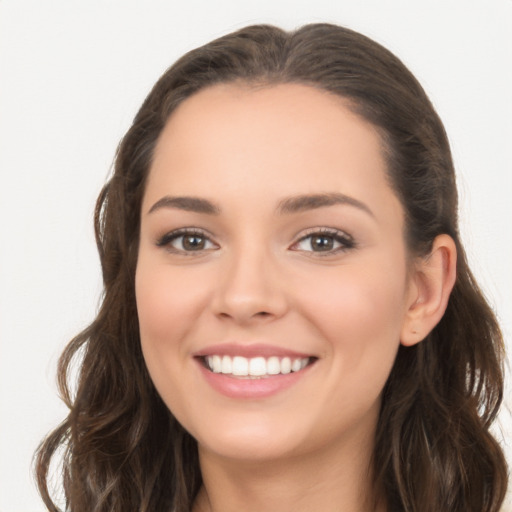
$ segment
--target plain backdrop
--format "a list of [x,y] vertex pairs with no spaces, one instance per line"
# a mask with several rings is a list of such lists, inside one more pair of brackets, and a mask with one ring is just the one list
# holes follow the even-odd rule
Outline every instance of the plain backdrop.
[[[170,1],[90,0],[83,2],[68,0],[0,0],[0,477],[0,512],[34,512],[43,510],[30,474],[31,455],[44,434],[61,420],[66,412],[56,395],[55,363],[66,342],[93,319],[101,291],[100,271],[92,229],[92,214],[96,197],[109,172],[115,149],[152,84],[179,55],[214,38],[251,23],[272,23],[290,29],[309,22],[327,21],[345,25],[369,35],[396,53],[422,82],[445,124],[452,146],[460,187],[462,233],[473,268],[502,323],[510,352],[512,333],[512,13],[512,0],[363,1],[353,0],[204,0]],[[511,458],[512,422],[504,409],[499,433]],[[506,402],[511,405],[509,385]]]

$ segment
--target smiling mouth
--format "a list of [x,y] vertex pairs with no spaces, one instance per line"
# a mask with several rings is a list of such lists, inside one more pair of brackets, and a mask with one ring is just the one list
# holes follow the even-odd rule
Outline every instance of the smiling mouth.
[[259,379],[299,372],[316,361],[316,357],[308,357],[298,358],[273,356],[268,358],[262,357],[256,357],[248,358],[241,356],[217,355],[200,356],[200,358],[204,367],[213,373],[222,374],[231,377],[241,379]]

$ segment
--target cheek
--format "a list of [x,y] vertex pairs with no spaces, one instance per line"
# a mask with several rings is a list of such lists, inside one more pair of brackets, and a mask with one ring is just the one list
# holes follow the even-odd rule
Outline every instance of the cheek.
[[374,395],[378,393],[385,382],[393,364],[400,341],[400,333],[405,313],[405,272],[397,272],[394,265],[387,269],[380,266],[360,265],[336,270],[330,275],[311,281],[308,287],[308,294],[303,296],[302,307],[304,315],[308,314],[310,323],[314,324],[324,339],[328,341],[325,346],[326,355],[332,357],[334,362],[332,380],[340,379],[339,375],[343,375],[346,382],[357,390],[358,385],[374,387]]
[[193,326],[201,309],[201,305],[205,302],[203,287],[197,285],[191,276],[182,272],[171,272],[169,268],[163,268],[157,265],[149,265],[142,262],[138,265],[135,282],[137,306],[142,342],[143,346],[151,345],[175,343],[182,339]]
[[404,314],[405,284],[405,271],[401,274],[393,273],[381,268],[373,272],[371,268],[363,266],[349,267],[321,276],[316,275],[307,287],[308,293],[303,295],[304,300],[308,303],[307,309],[322,319],[320,324],[335,330],[340,329],[340,336],[348,330],[354,333],[375,330],[385,332],[399,333],[401,324]]
[[183,411],[188,409],[186,389],[190,389],[194,384],[188,380],[190,375],[185,371],[191,363],[190,348],[186,341],[198,323],[201,307],[205,300],[201,292],[203,288],[199,286],[191,286],[191,279],[184,277],[184,272],[172,272],[171,268],[153,263],[146,263],[143,258],[139,263],[135,279],[135,286],[142,352],[148,371],[157,390],[169,409],[174,413],[183,415]]

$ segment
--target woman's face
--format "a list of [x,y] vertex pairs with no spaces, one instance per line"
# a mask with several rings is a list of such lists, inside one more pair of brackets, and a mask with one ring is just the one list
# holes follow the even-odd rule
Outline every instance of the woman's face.
[[340,98],[307,86],[287,84],[261,88],[221,84],[202,91],[183,102],[171,117],[159,139],[143,199],[139,256],[136,274],[136,292],[142,348],[150,376],[169,410],[198,441],[201,452],[232,458],[260,460],[302,455],[324,449],[335,449],[355,440],[371,443],[379,410],[381,392],[392,367],[413,294],[408,279],[402,206],[387,182],[380,138],[373,126],[352,113]]

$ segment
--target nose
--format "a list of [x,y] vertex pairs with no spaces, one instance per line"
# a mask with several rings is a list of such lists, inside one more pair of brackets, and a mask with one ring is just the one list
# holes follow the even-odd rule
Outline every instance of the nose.
[[231,320],[239,324],[247,324],[265,322],[282,317],[286,313],[288,306],[285,290],[284,278],[272,256],[259,249],[252,250],[246,249],[226,258],[218,279],[218,283],[212,303],[213,311],[219,318]]

